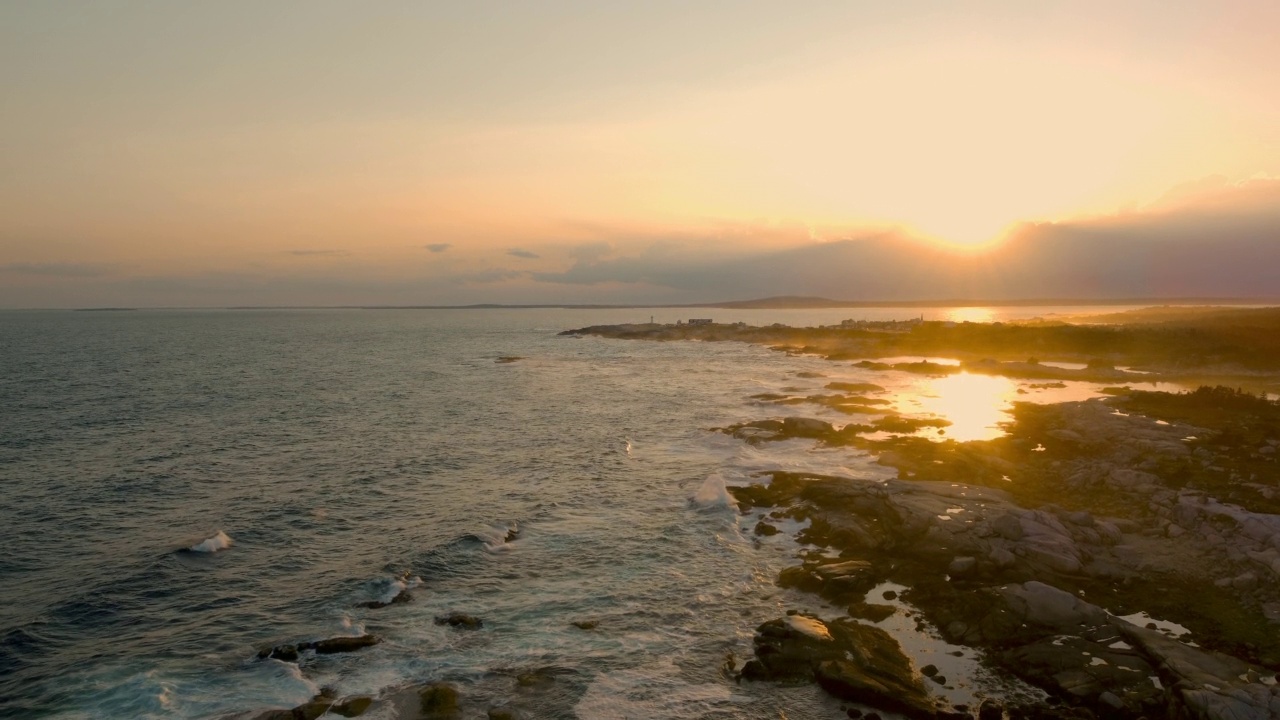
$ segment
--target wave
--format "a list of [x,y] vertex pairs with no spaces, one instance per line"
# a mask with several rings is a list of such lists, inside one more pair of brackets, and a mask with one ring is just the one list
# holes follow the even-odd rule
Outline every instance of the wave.
[[729,492],[724,477],[718,472],[712,472],[706,478],[690,500],[691,504],[702,510],[714,510],[731,509],[736,511],[738,507],[736,501]]
[[187,551],[198,553],[214,553],[230,547],[233,543],[232,538],[225,534],[222,530],[218,530],[215,535],[206,539],[201,542],[186,548]]
[[505,552],[513,549],[512,543],[519,538],[520,530],[518,522],[513,521],[508,524],[491,526],[487,530],[474,533],[473,536],[482,543],[487,552]]

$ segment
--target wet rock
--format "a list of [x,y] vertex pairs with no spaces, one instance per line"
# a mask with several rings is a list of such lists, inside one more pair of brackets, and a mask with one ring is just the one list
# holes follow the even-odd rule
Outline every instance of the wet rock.
[[897,610],[894,606],[889,605],[861,602],[850,605],[847,609],[849,616],[855,618],[868,620],[874,623],[878,623],[895,614]]
[[349,718],[362,716],[371,706],[373,702],[373,698],[366,696],[355,696],[335,703],[331,706],[329,711],[340,716]]
[[596,620],[581,620],[572,622],[571,624],[576,627],[583,630],[592,630],[597,628],[600,622]]
[[825,691],[838,698],[916,717],[933,717],[934,709],[919,679],[895,640],[883,630],[849,620],[841,620],[828,624],[816,618],[797,614],[763,623],[758,629],[754,640],[756,657],[744,666],[742,677],[752,680],[790,681],[816,680]]
[[830,435],[834,430],[833,426],[828,422],[812,418],[792,417],[783,418],[781,433],[789,437],[822,438]]
[[1200,650],[1169,638],[1158,632],[1119,621],[1117,626],[1131,643],[1159,666],[1162,676],[1174,680],[1169,686],[1169,697],[1183,716],[1199,720],[1237,720],[1241,718],[1280,717],[1280,688],[1257,681],[1258,671],[1242,661],[1219,653]]
[[814,562],[782,569],[777,583],[782,587],[790,587],[817,594],[832,600],[838,600],[852,596],[861,597],[878,582],[878,576],[870,562],[857,560],[839,562]]
[[742,677],[751,680],[793,681],[813,679],[814,664],[822,660],[839,656],[842,652],[825,623],[816,618],[796,614],[766,622],[758,627],[754,640],[755,659],[749,661],[743,666]]
[[1002,653],[999,661],[1023,678],[1063,696],[1086,702],[1101,702],[1100,695],[1110,691],[1113,696],[1129,698],[1128,709],[1137,711],[1145,704],[1155,703],[1161,695],[1148,678],[1156,673],[1145,659],[1132,650],[1116,649],[1078,637],[1054,636]]
[[491,720],[516,720],[516,715],[510,710],[498,708],[492,708],[488,710],[487,717]]
[[483,627],[483,622],[480,618],[467,614],[454,612],[444,616],[438,616],[434,618],[435,625],[448,625],[452,627],[473,630],[479,629]]
[[280,660],[286,662],[296,662],[299,657],[298,648],[294,645],[290,644],[286,644],[260,650],[257,656],[260,660],[269,658]]
[[375,645],[381,642],[381,638],[370,634],[352,637],[347,636],[331,638],[323,640],[300,644],[299,649],[312,649],[318,654],[329,654],[351,652]]
[[938,669],[934,664],[929,664],[924,666],[921,670],[922,674],[927,677],[935,677],[938,673]]
[[777,527],[762,520],[757,523],[754,529],[754,534],[758,536],[772,536],[779,533]]
[[457,690],[452,686],[446,683],[433,683],[422,687],[418,691],[420,710],[424,717],[433,719],[440,718],[452,718],[457,716],[459,709],[459,696]]
[[1082,628],[1100,625],[1109,621],[1105,611],[1080,599],[1072,594],[1038,581],[1031,581],[1023,584],[1006,586],[999,591],[1008,608],[1024,623],[1036,625],[1058,632],[1078,632]]
[[312,641],[295,644],[286,644],[260,650],[257,657],[261,659],[273,658],[287,662],[296,662],[301,652],[308,650],[312,650],[318,654],[329,654],[355,651],[380,643],[381,639],[373,635],[366,634],[359,636],[345,636],[316,641]]

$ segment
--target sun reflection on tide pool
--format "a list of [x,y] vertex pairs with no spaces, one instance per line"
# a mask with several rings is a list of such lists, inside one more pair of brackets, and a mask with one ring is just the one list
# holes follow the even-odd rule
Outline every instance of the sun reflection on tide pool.
[[946,437],[958,441],[982,440],[995,438],[1003,434],[998,424],[1008,419],[1005,412],[1016,393],[1016,384],[1008,378],[962,373],[932,380],[920,400],[921,409],[952,422],[946,429]]

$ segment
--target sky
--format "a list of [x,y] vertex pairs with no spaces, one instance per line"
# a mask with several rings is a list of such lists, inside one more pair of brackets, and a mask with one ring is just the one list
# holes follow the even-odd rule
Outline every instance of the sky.
[[657,0],[642,3],[229,0],[217,2],[0,2],[0,307],[698,302],[793,294],[865,299],[1060,297],[1280,296],[1280,285],[1261,266],[1280,259],[1280,3],[1263,0],[1124,2],[796,2]]

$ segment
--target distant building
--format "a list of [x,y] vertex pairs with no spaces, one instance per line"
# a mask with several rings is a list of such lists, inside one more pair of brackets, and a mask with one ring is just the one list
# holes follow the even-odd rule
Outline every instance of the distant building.
[[713,324],[713,320],[709,318],[690,318],[687,323],[689,325],[708,325]]

